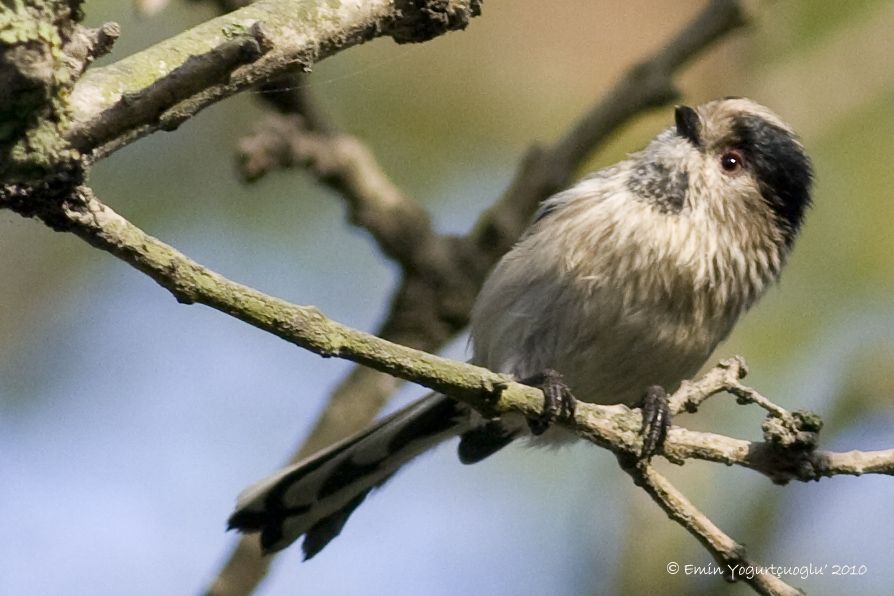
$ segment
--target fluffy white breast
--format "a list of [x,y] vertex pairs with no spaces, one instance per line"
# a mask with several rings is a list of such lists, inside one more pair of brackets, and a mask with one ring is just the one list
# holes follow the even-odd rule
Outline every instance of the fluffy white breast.
[[742,236],[742,226],[720,225],[718,218],[743,217],[739,208],[714,201],[696,201],[685,206],[685,213],[665,213],[633,195],[626,187],[623,172],[631,167],[629,161],[590,177],[544,204],[543,214],[526,235],[497,265],[481,292],[472,315],[471,331],[475,363],[525,378],[550,367],[562,373],[577,399],[602,403],[637,402],[648,385],[659,384],[670,390],[697,371],[717,345],[729,332],[741,312],[748,307],[775,276],[781,264],[779,254],[761,254],[763,244]]

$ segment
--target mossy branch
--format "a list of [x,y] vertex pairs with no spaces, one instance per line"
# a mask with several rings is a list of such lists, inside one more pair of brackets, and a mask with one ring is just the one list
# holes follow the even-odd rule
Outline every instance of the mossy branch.
[[[80,187],[74,200],[66,202],[55,222],[95,246],[114,255],[150,276],[182,303],[207,305],[325,358],[334,357],[347,359],[399,378],[411,381],[461,400],[488,417],[514,412],[533,417],[541,412],[543,397],[539,390],[513,381],[513,377],[402,346],[327,319],[316,307],[292,304],[231,280],[196,263],[172,247],[151,236],[99,201],[88,187]],[[777,422],[764,425],[765,442],[755,443],[714,434],[671,428],[664,454],[674,462],[692,458],[745,466],[781,482],[792,480],[813,480],[839,474],[859,475],[865,473],[894,474],[894,451],[836,453],[817,451],[815,437],[819,429],[816,418],[802,413],[790,413],[761,396],[759,404],[769,410],[768,418]],[[640,430],[642,421],[638,410],[619,405],[581,404],[572,419],[558,421],[587,439],[620,455],[638,455],[641,445]],[[685,383],[670,399],[676,411],[723,392],[759,395],[740,383],[746,372],[743,360],[735,358],[724,361],[698,381]]]
[[[61,213],[36,215],[116,256],[150,276],[183,304],[202,303],[322,356],[344,358],[449,395],[464,402],[488,417],[514,412],[533,417],[540,413],[544,395],[537,389],[515,382],[511,377],[395,344],[330,320],[314,307],[294,305],[233,281],[198,264],[170,246],[149,235],[99,201],[88,187],[81,187],[61,206]],[[824,476],[874,474],[894,475],[894,449],[872,452],[833,453],[816,450],[816,437],[819,427],[816,417],[796,412],[790,413],[740,383],[747,370],[740,358],[723,361],[700,380],[685,383],[671,398],[673,410],[694,409],[707,398],[726,391],[736,395],[741,404],[755,403],[769,411],[762,443],[674,427],[669,431],[663,455],[675,463],[696,459],[743,466],[762,473],[777,482],[817,480]],[[640,460],[642,419],[639,411],[622,405],[579,404],[572,418],[556,421],[580,436],[615,453],[627,471],[669,515],[697,537],[718,561],[748,561],[744,549],[714,525],[647,463]],[[760,573],[753,578],[741,578],[761,594],[798,593],[776,578],[768,583]]]
[[[211,104],[245,89],[295,70],[307,71],[317,62],[339,51],[381,36],[390,36],[400,43],[424,41],[448,31],[464,28],[472,17],[480,13],[480,0],[456,0],[429,2],[410,0],[376,0],[329,2],[314,0],[259,0],[247,6],[209,21],[108,66],[89,70],[74,87],[69,101],[72,123],[66,137],[74,147],[97,158],[159,128],[170,129]],[[251,60],[227,62],[232,66],[226,77],[208,81],[203,64],[196,64],[196,57],[209,56],[216,65],[222,64],[217,55],[237,38],[254,37],[263,50]],[[147,97],[146,90],[157,86],[171,75],[178,79],[174,87],[189,90],[181,94],[170,93],[159,103],[157,94]],[[138,109],[143,102],[149,102],[149,109]]]

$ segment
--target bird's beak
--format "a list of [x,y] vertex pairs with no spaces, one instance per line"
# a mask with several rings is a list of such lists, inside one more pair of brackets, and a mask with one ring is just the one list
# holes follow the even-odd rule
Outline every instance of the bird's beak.
[[675,122],[678,135],[691,142],[696,148],[700,148],[702,144],[700,136],[701,128],[701,121],[696,111],[688,106],[683,105],[675,107]]

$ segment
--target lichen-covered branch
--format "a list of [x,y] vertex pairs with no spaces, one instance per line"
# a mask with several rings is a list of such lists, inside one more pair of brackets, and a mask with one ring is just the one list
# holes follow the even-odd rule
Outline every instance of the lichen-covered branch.
[[26,183],[49,176],[70,175],[79,169],[79,155],[60,136],[68,121],[67,95],[75,81],[95,58],[109,51],[118,34],[117,25],[108,23],[97,29],[88,29],[79,24],[82,14],[79,0],[46,0],[39,2],[0,3],[0,176],[4,183]]
[[[489,417],[514,411],[534,417],[540,410],[543,400],[539,390],[514,382],[511,377],[465,363],[456,362],[384,340],[327,319],[314,307],[295,305],[230,280],[198,264],[170,246],[150,236],[98,200],[89,188],[81,187],[53,213],[35,213],[56,228],[76,234],[94,246],[112,254],[150,276],[183,304],[202,303],[322,356],[348,359],[386,374],[409,380],[462,400]],[[879,452],[869,457],[852,458],[810,450],[801,451],[801,446],[773,440],[758,444],[672,428],[665,450],[671,458],[683,459],[692,457],[738,464],[781,478],[789,470],[775,470],[762,449],[803,459],[816,468],[811,478],[791,476],[803,480],[842,473],[892,473],[894,465]],[[573,420],[563,422],[591,441],[620,453],[639,453],[640,415],[623,406],[580,405]],[[673,403],[682,403],[691,394],[717,394],[722,390],[741,391],[740,376],[744,369],[739,359],[725,361],[700,381],[687,383],[671,398]],[[785,416],[787,412],[774,405],[769,418]],[[794,428],[791,432],[807,432],[811,429]],[[872,461],[871,470],[862,467]]]
[[74,126],[66,135],[67,140],[74,146],[83,151],[89,151],[95,144],[126,136],[133,130],[154,125],[167,130],[174,128],[193,113],[188,110],[173,110],[174,106],[187,101],[197,94],[205,93],[208,88],[226,84],[234,71],[241,66],[255,62],[270,49],[261,27],[256,24],[243,32],[233,34],[219,45],[202,54],[191,55],[181,64],[162,77],[137,91],[124,93],[118,100],[85,126]]
[[[426,40],[451,30],[463,29],[472,17],[480,13],[480,0],[456,0],[429,2],[406,0],[345,0],[335,3],[310,0],[259,0],[249,5],[205,23],[108,66],[90,70],[79,80],[70,97],[71,125],[67,137],[78,150],[101,156],[163,126],[168,128],[221,99],[290,71],[308,69],[315,63],[336,52],[380,36],[390,36],[400,43]],[[188,99],[172,94],[167,104],[158,104],[157,96],[147,97],[145,92],[176,72],[179,85],[192,78],[184,69],[191,57],[211,55],[234,38],[252,33],[263,37],[266,51],[262,57],[233,70],[226,79],[197,84]],[[121,109],[122,102],[128,103],[136,117],[110,128],[105,125],[110,110]],[[136,109],[141,101],[153,101],[152,110]],[[174,111],[174,118],[162,119],[166,111]],[[194,76],[202,78],[200,67]],[[154,112],[155,118],[144,117]]]
[[[385,373],[413,381],[460,399],[488,416],[517,412],[535,417],[543,404],[539,390],[514,382],[511,378],[465,363],[456,362],[397,345],[328,320],[316,308],[293,305],[227,279],[198,265],[171,247],[150,236],[98,201],[87,188],[81,188],[53,219],[54,224],[115,255],[146,273],[182,302],[206,304],[325,357],[344,357]],[[674,461],[697,458],[744,466],[762,472],[777,481],[810,480],[837,474],[894,473],[894,450],[871,453],[826,453],[794,442],[777,440],[775,436],[757,444],[722,436],[676,428],[669,432],[664,452]],[[583,437],[616,453],[628,472],[670,516],[698,538],[722,565],[756,565],[745,557],[744,549],[720,530],[648,463],[635,462],[639,451],[641,419],[639,413],[624,406],[604,406],[581,403],[572,419],[558,421]],[[724,390],[756,394],[739,383],[745,369],[741,359],[726,360],[700,380],[685,384],[671,399],[675,407]],[[746,580],[761,594],[798,594],[796,590],[773,576],[758,574],[732,578]],[[787,417],[788,413],[762,397],[770,419]],[[811,431],[810,427],[790,429],[795,435]]]
[[46,205],[47,211],[35,213],[58,229],[74,233],[94,246],[111,253],[146,274],[169,291],[179,302],[187,304],[202,303],[322,356],[345,358],[394,376],[412,380],[438,391],[447,391],[459,398],[471,400],[485,410],[493,397],[499,397],[498,402],[514,403],[523,398],[507,376],[491,373],[476,377],[466,374],[477,367],[456,363],[350,329],[327,319],[314,307],[294,305],[232,281],[199,265],[172,247],[147,234],[95,198],[89,188],[80,186],[72,198],[63,202],[56,213],[51,205]]
[[[146,273],[183,303],[202,303],[325,357],[346,358],[386,374],[409,380],[464,401],[487,417],[516,412],[532,418],[541,411],[543,396],[537,389],[514,382],[513,378],[466,363],[456,362],[383,340],[327,319],[315,307],[297,306],[237,283],[207,269],[157,239],[151,237],[96,199],[88,188],[81,187],[55,210],[53,204],[44,204],[45,211],[33,213],[58,229],[69,231]],[[788,412],[762,397],[769,421],[785,420],[785,424],[764,425],[766,441],[757,443],[674,427],[668,434],[663,453],[673,462],[693,458],[743,466],[761,472],[778,482],[815,479],[840,474],[894,474],[894,451],[835,453],[815,450],[816,427],[814,417],[791,418],[796,426],[789,428]],[[705,543],[720,560],[745,561],[739,547],[706,519],[647,464],[632,464],[641,448],[641,415],[622,405],[610,406],[580,403],[572,418],[556,421],[590,441],[614,452],[633,476],[669,514]],[[700,380],[687,383],[670,400],[677,405],[725,390],[757,394],[739,382],[745,370],[740,358],[725,361]],[[763,593],[774,593],[785,584],[763,584],[763,579],[754,586]],[[813,441],[789,440],[811,434]]]
[[[510,376],[412,349],[345,326],[327,318],[315,307],[294,305],[228,279],[196,263],[172,247],[147,234],[95,198],[89,188],[81,187],[53,218],[54,226],[74,233],[94,246],[113,254],[151,277],[184,304],[202,303],[324,357],[342,357],[391,376],[409,380],[461,400],[488,417],[514,412],[533,417],[540,413],[543,397],[540,390],[515,382]],[[837,474],[894,473],[894,450],[860,455],[822,452],[796,443],[780,441],[765,429],[768,440],[760,444],[675,428],[670,430],[664,452],[672,459],[696,458],[744,466],[773,477],[775,481],[812,480]],[[620,405],[611,406],[580,403],[572,419],[559,421],[585,438],[624,457],[639,454],[641,419],[639,412]],[[679,391],[685,394],[715,394],[723,390],[740,390],[741,359],[726,360],[702,379],[687,384]],[[809,418],[805,427],[788,429],[793,433],[814,432]],[[796,472],[795,463],[814,469],[808,477]],[[771,420],[788,414],[776,405],[768,416]],[[686,398],[674,394],[671,399],[677,404]]]

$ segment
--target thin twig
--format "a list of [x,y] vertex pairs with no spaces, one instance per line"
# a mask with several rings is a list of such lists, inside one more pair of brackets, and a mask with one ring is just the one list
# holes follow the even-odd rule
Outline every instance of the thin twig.
[[268,116],[264,126],[240,142],[241,171],[252,180],[272,169],[299,165],[307,168],[322,182],[337,191],[347,204],[350,222],[368,231],[386,256],[394,260],[406,270],[423,272],[427,275],[440,277],[454,272],[452,247],[446,239],[434,233],[429,215],[418,203],[407,196],[388,178],[368,147],[357,139],[347,134],[329,131],[316,131],[307,126],[302,116],[277,114]]
[[722,361],[708,373],[700,383],[693,383],[685,380],[676,392],[669,399],[670,414],[675,415],[684,411],[692,413],[696,412],[701,403],[710,397],[724,391],[729,387],[733,386],[742,378],[747,375],[747,366],[741,358],[735,357]]
[[657,472],[650,463],[639,466],[622,465],[637,485],[644,489],[672,520],[681,525],[701,543],[712,555],[724,571],[727,579],[734,581],[743,580],[760,594],[776,596],[796,596],[804,594],[801,590],[792,587],[771,573],[746,573],[739,570],[748,570],[763,569],[760,564],[748,559],[745,548],[722,531],[664,476]]

